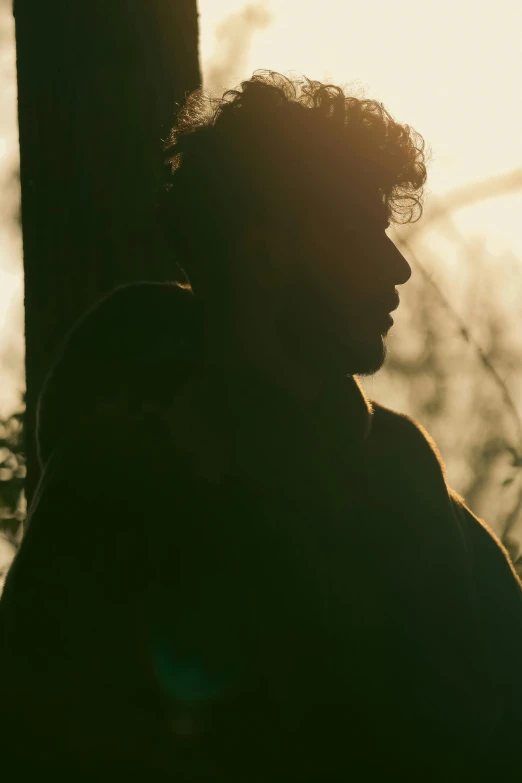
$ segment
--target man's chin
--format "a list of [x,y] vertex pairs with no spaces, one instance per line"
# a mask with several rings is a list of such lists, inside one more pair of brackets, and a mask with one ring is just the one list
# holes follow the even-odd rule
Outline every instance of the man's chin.
[[339,340],[337,336],[328,335],[318,329],[311,335],[304,336],[302,331],[293,329],[293,321],[287,320],[282,323],[281,338],[289,354],[313,368],[316,373],[325,377],[338,377],[346,375],[355,375],[370,376],[376,373],[382,367],[386,357],[385,335],[374,332],[370,335],[344,335],[344,339]]
[[331,342],[328,350],[326,346],[320,354],[316,352],[314,364],[317,372],[326,377],[341,377],[347,375],[372,376],[383,367],[386,356],[386,348],[384,336],[375,339],[348,345],[339,345],[334,348]]
[[387,353],[385,338],[381,336],[373,340],[369,340],[353,347],[351,353],[350,360],[345,363],[350,366],[347,370],[348,374],[364,376],[372,376],[381,369],[385,361]]

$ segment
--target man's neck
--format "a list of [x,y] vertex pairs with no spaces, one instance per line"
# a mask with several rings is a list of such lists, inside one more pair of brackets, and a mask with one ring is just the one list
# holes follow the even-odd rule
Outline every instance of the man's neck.
[[304,407],[312,407],[321,394],[324,384],[323,380],[309,368],[286,353],[269,318],[255,317],[255,313],[250,312],[241,317],[219,317],[215,315],[207,318],[206,329],[207,360],[209,364],[224,371],[233,370],[234,367],[243,367],[261,376],[270,383],[280,388],[298,404]]

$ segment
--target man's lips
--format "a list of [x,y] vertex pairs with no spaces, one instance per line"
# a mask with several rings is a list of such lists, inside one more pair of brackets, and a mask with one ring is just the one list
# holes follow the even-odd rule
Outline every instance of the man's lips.
[[383,308],[387,313],[391,313],[399,307],[400,302],[400,298],[398,293],[394,291],[394,294],[382,300],[382,304]]
[[396,310],[399,306],[400,302],[400,298],[398,294],[396,294],[391,301],[387,303],[388,312],[387,316],[389,320],[390,328],[394,324],[394,320],[390,313]]
[[393,294],[382,298],[376,301],[374,301],[367,311],[373,317],[378,317],[388,322],[393,323],[393,319],[390,314],[398,308],[400,303],[400,298],[397,292]]
[[388,329],[394,324],[394,320],[390,313],[396,310],[399,306],[400,302],[400,297],[396,291],[394,294],[384,297],[376,302],[374,302],[370,311],[372,319],[378,319],[385,328]]

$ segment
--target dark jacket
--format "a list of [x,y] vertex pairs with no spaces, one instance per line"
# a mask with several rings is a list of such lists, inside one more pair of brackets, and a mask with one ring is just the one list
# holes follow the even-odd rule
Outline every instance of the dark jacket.
[[[26,768],[62,770],[69,776],[80,758],[99,775],[134,774],[144,780],[322,781],[399,779],[405,781],[516,780],[522,725],[522,590],[507,553],[492,533],[447,486],[442,462],[432,442],[416,422],[368,401],[355,378],[346,377],[327,390],[313,410],[304,410],[243,365],[228,373],[210,373],[206,419],[225,446],[228,467],[220,481],[208,481],[173,445],[170,433],[176,419],[162,381],[161,405],[139,405],[130,416],[117,416],[104,404],[79,431],[65,433],[50,450],[25,537],[8,576],[0,605],[4,662],[12,676],[2,684],[11,727],[16,727],[33,749]],[[167,363],[177,362],[173,338]]]

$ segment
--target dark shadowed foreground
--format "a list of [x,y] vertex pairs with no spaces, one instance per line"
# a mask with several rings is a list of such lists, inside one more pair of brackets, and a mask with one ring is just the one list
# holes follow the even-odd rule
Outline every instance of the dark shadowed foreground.
[[[489,531],[447,487],[439,457],[422,430],[411,420],[368,402],[355,379],[348,376],[326,389],[314,409],[297,404],[247,366],[230,367],[226,373],[205,363],[201,349],[198,307],[192,293],[172,285],[142,285],[123,289],[90,315],[70,344],[69,374],[48,385],[40,419],[40,448],[45,470],[29,516],[29,528],[8,576],[2,600],[2,729],[6,763],[25,775],[36,771],[72,781],[88,773],[107,780],[314,781],[401,779],[407,781],[517,780],[522,696],[522,593],[505,552]],[[105,347],[90,356],[86,347],[94,334],[107,333]],[[184,432],[205,442],[207,449],[187,448]],[[123,329],[106,332],[105,325],[114,319]]]

